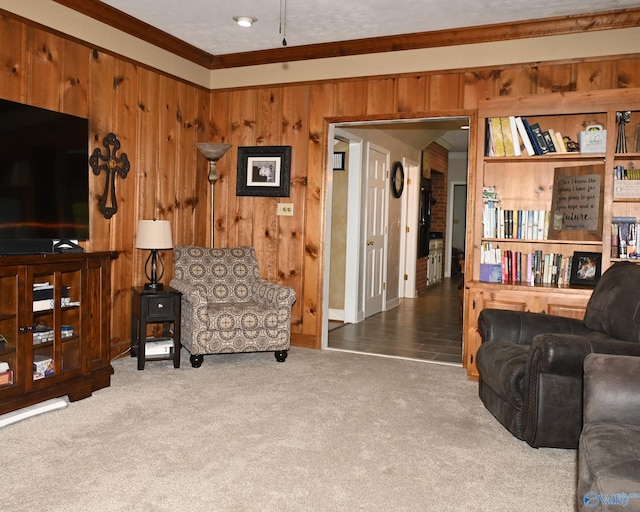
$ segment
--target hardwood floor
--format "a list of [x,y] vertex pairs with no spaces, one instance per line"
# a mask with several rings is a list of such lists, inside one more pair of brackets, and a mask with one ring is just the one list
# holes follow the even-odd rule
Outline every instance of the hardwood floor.
[[462,365],[462,330],[459,313],[459,287],[462,277],[444,278],[444,283],[428,289],[426,295],[415,299],[402,299],[399,307],[372,316],[356,324],[345,324],[338,322],[330,322],[328,345],[329,349],[343,350],[414,359],[450,364]]

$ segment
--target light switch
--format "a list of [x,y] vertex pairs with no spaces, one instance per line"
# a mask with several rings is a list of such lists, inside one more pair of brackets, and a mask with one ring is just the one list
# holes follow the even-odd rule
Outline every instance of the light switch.
[[280,216],[293,216],[294,212],[293,211],[293,203],[278,203],[277,206],[277,215]]

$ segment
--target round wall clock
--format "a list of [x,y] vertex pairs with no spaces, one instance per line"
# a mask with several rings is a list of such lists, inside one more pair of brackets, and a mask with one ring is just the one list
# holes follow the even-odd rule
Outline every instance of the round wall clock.
[[401,197],[404,187],[404,170],[401,162],[397,160],[393,165],[391,173],[391,190],[394,197],[397,198]]

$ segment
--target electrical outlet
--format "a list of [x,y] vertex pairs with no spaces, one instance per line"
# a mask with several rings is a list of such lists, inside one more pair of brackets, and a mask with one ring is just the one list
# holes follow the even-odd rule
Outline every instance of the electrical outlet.
[[293,216],[294,212],[293,211],[293,203],[278,203],[277,206],[277,215],[280,216]]

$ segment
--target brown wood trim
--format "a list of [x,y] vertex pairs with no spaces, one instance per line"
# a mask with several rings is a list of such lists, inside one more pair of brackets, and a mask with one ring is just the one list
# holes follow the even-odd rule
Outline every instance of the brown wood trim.
[[97,0],[53,0],[53,1],[104,23],[156,46],[201,66],[212,69],[213,61],[212,55],[189,44],[140,20]]
[[458,45],[565,34],[633,27],[640,26],[640,8],[604,12],[597,14],[560,17],[503,24],[499,24],[372,38],[304,46],[300,46],[216,56],[214,58],[214,69],[218,69],[263,64],[386,52]]
[[501,24],[497,24],[354,40],[320,44],[286,47],[273,49],[214,56],[122,12],[96,0],[53,0],[58,3],[98,20],[193,62],[211,69],[220,69],[265,64],[407,50],[488,42],[634,27],[640,26],[640,8],[607,11],[595,14],[566,16]]

